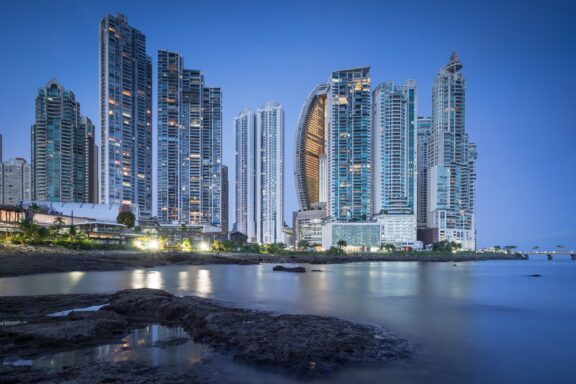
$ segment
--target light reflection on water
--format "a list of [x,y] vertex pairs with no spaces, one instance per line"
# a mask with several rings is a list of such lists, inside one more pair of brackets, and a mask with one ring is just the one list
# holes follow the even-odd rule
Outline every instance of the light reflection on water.
[[[374,382],[386,377],[389,383],[472,383],[499,382],[506,383],[573,382],[576,372],[572,359],[576,354],[576,262],[558,257],[552,262],[543,257],[524,261],[510,261],[447,263],[389,262],[356,263],[336,265],[304,265],[308,270],[319,269],[323,271],[300,274],[273,272],[271,264],[253,265],[170,266],[131,271],[87,272],[80,276],[70,273],[50,274],[0,279],[0,295],[16,295],[109,292],[127,288],[161,288],[179,295],[193,294],[235,305],[287,313],[330,315],[365,323],[382,325],[409,339],[416,347],[417,352],[414,360],[374,369],[346,369],[332,379],[338,382]],[[264,380],[265,375],[251,372],[253,381]],[[542,274],[541,278],[527,277],[535,273]],[[243,372],[248,368],[237,366],[238,370]]]
[[[167,327],[156,324],[133,330],[118,343],[78,349],[50,355],[41,356],[31,359],[4,360],[2,364],[23,365],[28,365],[40,368],[59,368],[73,366],[81,366],[100,361],[116,362],[127,361],[136,361],[156,367],[164,367],[190,365],[201,361],[205,354],[210,350],[207,346],[194,343],[186,332],[181,328]],[[178,344],[162,347],[154,345],[160,341],[164,341],[183,338],[189,339]]]

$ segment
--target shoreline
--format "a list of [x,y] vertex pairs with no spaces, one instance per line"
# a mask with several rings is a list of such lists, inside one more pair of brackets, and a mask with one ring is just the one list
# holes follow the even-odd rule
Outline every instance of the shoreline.
[[[0,321],[20,320],[20,324],[0,326],[0,359],[31,358],[116,342],[137,327],[156,323],[185,329],[194,342],[206,345],[220,355],[230,356],[241,364],[267,369],[274,368],[279,373],[299,379],[327,377],[346,366],[378,366],[398,360],[410,359],[413,349],[405,339],[382,327],[362,324],[328,316],[281,314],[235,307],[195,296],[178,297],[162,290],[146,289],[129,289],[110,294],[97,294],[0,297]],[[0,376],[17,382],[40,376],[50,380],[62,380],[83,383],[118,370],[122,371],[122,382],[144,382],[148,379],[155,379],[157,372],[154,368],[128,360],[120,363],[107,363],[100,361],[82,365],[52,369],[0,365]],[[204,382],[207,377],[216,378],[215,382],[228,381],[222,377],[218,378],[218,369],[211,366],[211,355],[194,364],[180,367],[174,370],[175,377],[166,377],[165,383],[177,378],[176,382]],[[98,310],[87,312],[73,312],[61,317],[49,317],[56,310],[71,309],[96,304],[103,305]],[[148,368],[143,378],[143,368]]]
[[339,256],[330,256],[312,253],[306,254],[299,253],[295,254],[272,255],[239,253],[186,253],[174,251],[167,251],[155,252],[111,250],[79,251],[52,247],[0,247],[0,278],[49,273],[81,271],[110,271],[143,268],[172,265],[199,265],[222,264],[251,265],[264,263],[279,264],[310,264],[314,265],[337,264],[356,262],[455,262],[501,260],[525,260],[521,254],[484,253],[473,253],[439,254],[434,253],[406,254],[399,253],[385,254],[350,254]]

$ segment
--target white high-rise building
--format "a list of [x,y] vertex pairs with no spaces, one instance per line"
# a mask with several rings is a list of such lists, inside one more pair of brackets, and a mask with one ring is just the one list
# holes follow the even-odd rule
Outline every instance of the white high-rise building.
[[273,102],[268,102],[257,110],[256,117],[256,223],[257,242],[262,243],[276,243],[283,242],[284,214],[284,182],[283,178],[284,172],[284,110],[280,104]]
[[379,85],[374,91],[373,96],[372,163],[373,179],[372,204],[374,217],[382,226],[382,244],[394,244],[397,247],[418,247],[422,246],[417,241],[416,210],[416,94],[416,83],[410,79],[405,85],[400,86],[390,82]]
[[235,221],[236,230],[248,236],[248,241],[262,244],[283,242],[284,217],[283,213],[284,205],[284,111],[280,104],[273,102],[268,102],[258,109],[255,114],[249,109],[244,109],[235,119],[236,142]]
[[475,144],[469,143],[465,127],[465,97],[466,85],[461,70],[463,66],[454,52],[447,65],[441,68],[434,82],[432,102],[432,126],[429,145],[428,167],[428,189],[427,226],[425,240],[427,244],[445,240],[459,242],[464,250],[474,250],[476,246],[475,215],[475,184],[476,178],[475,163],[477,155]]
[[234,226],[236,230],[246,235],[249,242],[256,242],[256,227],[255,223],[256,211],[256,204],[255,200],[256,192],[256,168],[255,164],[256,158],[256,129],[255,116],[252,110],[245,108],[235,119],[235,136],[236,140],[235,157],[236,174],[235,179],[235,203]]

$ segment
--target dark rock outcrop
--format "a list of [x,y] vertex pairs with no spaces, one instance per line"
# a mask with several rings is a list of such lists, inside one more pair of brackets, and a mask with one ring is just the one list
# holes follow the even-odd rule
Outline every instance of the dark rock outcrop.
[[[0,357],[23,357],[72,349],[82,346],[107,344],[124,336],[131,328],[145,324],[158,323],[183,327],[195,342],[207,344],[217,351],[229,354],[238,361],[253,365],[277,368],[296,377],[303,378],[322,376],[346,365],[375,365],[411,356],[410,348],[404,340],[379,327],[357,324],[337,318],[307,315],[284,315],[225,306],[210,300],[197,297],[177,297],[164,291],[149,289],[123,290],[107,296],[94,295],[108,304],[97,312],[74,312],[62,317],[45,317],[29,318],[26,324],[0,327]],[[55,382],[88,382],[104,379],[106,372],[95,371],[95,366],[85,372],[65,369],[49,373]],[[13,368],[12,377],[31,378],[19,380],[33,383],[32,376],[48,374],[43,370]],[[145,366],[142,372],[128,372],[126,382],[144,382],[156,372]],[[186,338],[160,343],[157,347],[167,346],[172,343],[186,342]],[[142,379],[130,381],[130,374],[144,375]],[[136,369],[134,365],[124,365],[111,369]],[[51,308],[65,309],[55,301],[50,304]],[[105,365],[97,364],[102,370]]]
[[411,354],[406,342],[402,339],[381,328],[357,324],[337,318],[307,315],[278,315],[270,313],[237,308],[224,307],[210,300],[194,297],[179,298],[163,291],[149,290],[124,290],[112,296],[110,304],[105,309],[120,313],[130,319],[141,320],[145,318],[154,321],[178,321],[196,342],[207,344],[222,352],[231,353],[235,359],[251,364],[281,368],[289,373],[299,377],[312,377],[322,375],[333,371],[340,366],[354,365],[380,364],[396,359],[407,357]]
[[276,265],[278,266],[273,267],[273,271],[292,272],[298,273],[302,273],[306,272],[306,269],[303,267],[285,267],[280,265]]

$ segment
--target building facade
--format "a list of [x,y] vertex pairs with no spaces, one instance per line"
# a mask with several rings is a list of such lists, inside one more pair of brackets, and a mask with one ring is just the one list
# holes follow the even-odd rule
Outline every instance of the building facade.
[[128,206],[137,206],[142,218],[150,218],[152,214],[152,68],[151,59],[146,53],[146,39],[144,34],[129,25],[126,17],[121,14],[105,16],[100,25],[100,47],[99,51],[101,135],[101,174],[100,183],[101,203],[106,204],[120,204]]
[[373,182],[372,199],[373,216],[382,226],[382,243],[387,244],[392,244],[398,247],[415,247],[417,242],[416,215],[416,110],[416,83],[410,80],[402,86],[389,82],[380,85],[374,90],[373,97],[372,162]]
[[220,88],[204,87],[204,75],[200,71],[185,69],[182,56],[176,52],[158,50],[158,219],[161,224],[209,225],[215,227],[222,227],[222,187],[221,168],[222,124],[222,94]]
[[222,190],[221,195],[221,205],[222,215],[221,219],[222,223],[221,227],[223,233],[227,234],[229,231],[229,190],[228,167],[222,164],[220,173],[221,177],[221,186]]
[[235,182],[235,208],[234,212],[235,230],[246,235],[249,242],[256,242],[256,202],[255,198],[256,194],[256,121],[254,112],[246,108],[236,117],[234,122],[235,128],[235,165],[236,169]]
[[329,84],[323,83],[313,89],[306,101],[301,111],[296,138],[295,171],[296,188],[300,207],[300,210],[310,210],[312,205],[321,202],[320,186],[322,179],[321,159],[326,157],[327,103]]
[[31,159],[32,199],[67,202],[89,202],[94,196],[94,190],[90,190],[90,180],[94,178],[97,171],[91,161],[95,146],[93,138],[94,128],[91,120],[81,115],[80,105],[76,100],[73,92],[65,89],[62,85],[55,80],[50,80],[44,88],[39,88],[35,102],[35,123],[31,129]]
[[476,178],[475,163],[477,157],[476,146],[469,143],[465,127],[465,103],[466,83],[461,71],[463,66],[454,52],[447,65],[439,71],[434,84],[432,102],[432,126],[429,145],[428,170],[428,197],[426,242],[431,243],[444,240],[459,242],[464,250],[474,250],[476,246],[475,213],[475,182]]
[[296,188],[300,209],[293,214],[295,241],[296,245],[303,241],[307,242],[312,246],[320,246],[322,241],[322,226],[325,222],[327,213],[326,204],[328,193],[328,173],[326,149],[327,140],[328,116],[327,100],[330,87],[328,83],[322,83],[314,88],[306,100],[301,111],[296,137],[295,166],[295,173]]
[[4,162],[0,162],[0,205],[7,206],[18,206],[22,200],[31,200],[31,168],[24,158],[17,158]]
[[280,104],[273,102],[266,102],[256,113],[256,203],[256,233],[258,243],[265,244],[283,242],[284,216],[284,110]]
[[428,198],[427,194],[428,176],[428,157],[430,136],[432,127],[432,121],[431,117],[418,117],[416,125],[417,149],[417,219],[418,239],[422,241],[422,231],[426,230],[427,222],[427,210]]
[[329,123],[327,153],[329,180],[328,213],[331,220],[343,222],[352,222],[367,221],[371,219],[371,184],[372,180],[371,161],[371,99],[369,67],[360,68],[337,71],[332,73],[328,98],[328,108]]

